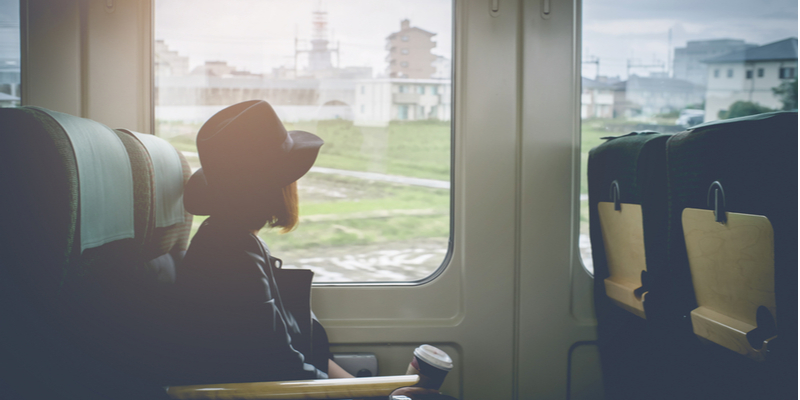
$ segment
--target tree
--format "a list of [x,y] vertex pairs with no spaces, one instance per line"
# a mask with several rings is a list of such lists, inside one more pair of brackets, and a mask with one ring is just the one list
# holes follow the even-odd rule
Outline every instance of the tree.
[[773,94],[780,99],[783,104],[783,110],[793,110],[798,108],[798,80],[796,79],[793,81],[781,83],[778,87],[772,88]]
[[720,110],[717,116],[721,119],[727,119],[740,117],[774,111],[773,109],[762,106],[757,103],[746,101],[737,101],[732,104],[728,110]]

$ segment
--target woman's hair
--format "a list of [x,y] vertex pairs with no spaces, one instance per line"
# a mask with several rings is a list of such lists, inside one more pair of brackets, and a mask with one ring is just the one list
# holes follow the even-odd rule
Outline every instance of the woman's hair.
[[243,196],[237,204],[228,204],[221,210],[211,215],[219,217],[228,223],[249,230],[259,230],[265,226],[282,228],[280,233],[288,233],[296,227],[299,217],[299,210],[297,185],[296,181],[278,190],[271,190],[258,196]]
[[276,212],[267,221],[270,227],[281,227],[281,233],[288,233],[296,227],[299,217],[299,206],[297,185],[296,181],[282,188],[281,192],[282,196],[282,203],[276,207]]

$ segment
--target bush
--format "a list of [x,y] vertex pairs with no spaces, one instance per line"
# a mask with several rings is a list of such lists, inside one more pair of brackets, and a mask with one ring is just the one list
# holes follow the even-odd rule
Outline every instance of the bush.
[[667,112],[656,115],[657,118],[674,119],[679,117],[681,111],[677,110]]
[[783,110],[793,110],[798,108],[798,81],[796,78],[794,81],[781,83],[778,87],[772,88],[773,94],[780,99],[783,104]]
[[770,108],[762,106],[757,103],[746,101],[737,101],[730,106],[729,110],[721,110],[718,114],[719,119],[727,119],[759,114],[772,111],[775,111]]

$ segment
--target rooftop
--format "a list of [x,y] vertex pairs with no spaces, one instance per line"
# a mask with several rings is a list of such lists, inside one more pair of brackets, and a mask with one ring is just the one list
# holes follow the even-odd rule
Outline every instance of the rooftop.
[[709,64],[754,61],[789,60],[797,60],[798,56],[797,45],[797,38],[789,38],[761,46],[734,51],[717,57],[715,57],[702,61]]
[[405,19],[401,21],[401,31],[392,33],[385,39],[390,40],[395,38],[398,34],[415,30],[432,37],[436,35],[436,34],[420,28],[416,27],[411,27],[409,19]]
[[582,88],[587,89],[613,90],[615,81],[611,83],[592,79],[584,77],[582,77]]

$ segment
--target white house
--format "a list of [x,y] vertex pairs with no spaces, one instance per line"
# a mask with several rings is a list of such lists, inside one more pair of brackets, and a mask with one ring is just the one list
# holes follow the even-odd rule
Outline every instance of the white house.
[[738,51],[754,47],[758,45],[746,43],[744,40],[736,39],[712,39],[710,40],[700,40],[688,41],[686,47],[675,48],[674,52],[673,67],[673,78],[688,81],[697,85],[706,86],[708,77],[707,69],[708,65],[703,63],[704,60],[723,55],[734,51]]
[[373,126],[378,127],[387,126],[390,121],[433,120],[449,121],[451,113],[451,81],[436,79],[390,79],[374,79],[357,81],[355,87],[355,99],[353,111],[354,117],[354,124],[358,126]]
[[789,38],[780,41],[752,48],[736,51],[703,61],[708,65],[708,82],[706,94],[705,121],[718,120],[718,113],[722,110],[727,110],[735,101],[750,101],[769,108],[778,109],[782,108],[782,103],[773,93],[772,88],[778,87],[782,82],[797,79],[797,38]]
[[582,77],[581,100],[581,119],[594,118],[613,118],[614,104],[614,86],[610,83]]

